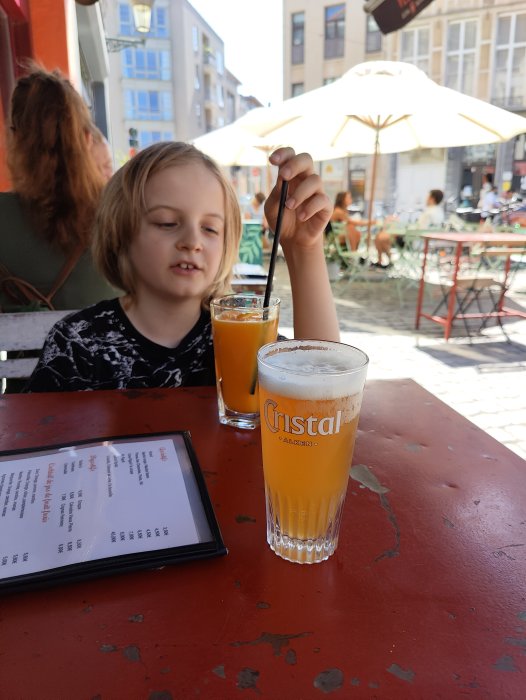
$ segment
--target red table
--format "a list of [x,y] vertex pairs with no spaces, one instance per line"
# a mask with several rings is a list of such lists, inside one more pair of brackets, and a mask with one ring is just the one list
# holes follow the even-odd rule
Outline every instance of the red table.
[[[422,317],[444,326],[444,332],[446,341],[450,339],[452,324],[455,319],[485,318],[488,314],[480,313],[472,313],[466,314],[456,313],[455,309],[457,302],[457,284],[462,250],[477,244],[505,246],[517,246],[516,250],[518,254],[526,252],[526,238],[523,234],[505,233],[463,232],[445,233],[437,231],[425,233],[421,236],[425,241],[421,275],[418,295],[415,328],[418,329]],[[449,292],[446,315],[430,314],[422,312],[425,281],[425,275],[429,249],[429,244],[431,240],[455,246],[455,255],[451,285]],[[519,317],[526,318],[526,313],[504,306],[504,293],[499,300],[498,310],[490,314],[492,318]],[[510,268],[510,260],[509,255],[506,260],[504,284],[504,289]]]
[[350,479],[339,549],[327,562],[307,567],[282,561],[266,546],[264,503],[259,431],[239,432],[218,424],[214,389],[191,389],[3,396],[0,400],[0,449],[9,449],[127,433],[190,429],[229,554],[223,557],[7,596],[0,599],[1,697],[10,700],[165,700],[197,697],[224,700],[241,697],[295,700],[324,697],[398,700],[470,698],[525,698],[526,650],[526,463],[410,380],[372,381],[367,384],[354,462],[370,480],[368,489]]

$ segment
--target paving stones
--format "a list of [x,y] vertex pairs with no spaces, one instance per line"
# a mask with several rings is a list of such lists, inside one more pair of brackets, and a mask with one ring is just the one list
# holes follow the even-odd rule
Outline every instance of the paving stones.
[[[504,322],[510,343],[498,326],[492,326],[469,339],[461,322],[454,326],[452,339],[445,343],[442,326],[423,320],[419,332],[414,329],[417,291],[415,286],[400,289],[400,285],[394,278],[374,283],[356,281],[346,285],[340,282],[332,284],[343,342],[356,345],[370,355],[368,378],[411,378],[522,457],[526,458],[526,319],[509,319]],[[289,279],[284,260],[277,260],[273,293],[281,298],[280,331],[288,337],[292,337],[292,308]],[[520,270],[508,295],[510,304],[526,311],[526,270]],[[432,289],[429,298],[437,291]]]

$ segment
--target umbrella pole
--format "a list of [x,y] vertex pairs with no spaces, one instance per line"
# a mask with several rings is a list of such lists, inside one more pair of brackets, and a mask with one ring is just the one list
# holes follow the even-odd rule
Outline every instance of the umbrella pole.
[[371,187],[368,211],[367,234],[367,251],[369,251],[371,232],[372,212],[374,199],[376,174],[377,161],[379,146],[379,135],[380,131],[379,118],[376,129],[375,144],[375,149],[373,157],[373,164],[371,182]]

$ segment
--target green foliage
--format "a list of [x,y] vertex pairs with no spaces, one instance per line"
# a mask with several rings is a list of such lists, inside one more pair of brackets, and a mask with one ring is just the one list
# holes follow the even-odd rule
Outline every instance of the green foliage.
[[242,262],[252,264],[262,264],[262,249],[261,228],[261,224],[243,224],[243,233],[240,244],[239,251],[239,261]]

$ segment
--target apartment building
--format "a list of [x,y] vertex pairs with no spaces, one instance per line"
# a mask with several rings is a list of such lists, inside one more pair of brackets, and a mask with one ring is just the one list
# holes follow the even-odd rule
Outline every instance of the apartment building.
[[121,163],[130,156],[130,144],[142,148],[157,141],[174,139],[187,141],[233,121],[246,111],[247,106],[238,93],[239,82],[225,66],[223,41],[187,0],[155,0],[152,9],[151,30],[143,36],[135,28],[131,5],[123,0],[106,4],[104,20],[110,48],[110,98],[112,121],[112,142],[117,164]]
[[[286,98],[318,87],[339,77],[356,63],[371,60],[406,61],[419,67],[438,83],[519,113],[526,114],[526,2],[522,0],[435,0],[403,29],[384,36],[379,31],[373,17],[363,12],[363,4],[352,0],[337,3],[319,0],[284,0],[284,90]],[[492,172],[498,186],[526,190],[526,165],[525,136],[521,135],[509,143],[452,149],[437,149],[381,157],[377,189],[380,209],[417,210],[423,206],[427,189],[434,187],[444,188],[447,196],[458,196],[465,186],[472,187],[474,198],[480,189],[482,174]],[[349,158],[342,185],[353,190],[356,198],[368,196],[363,187],[370,176],[370,158],[355,155]]]

